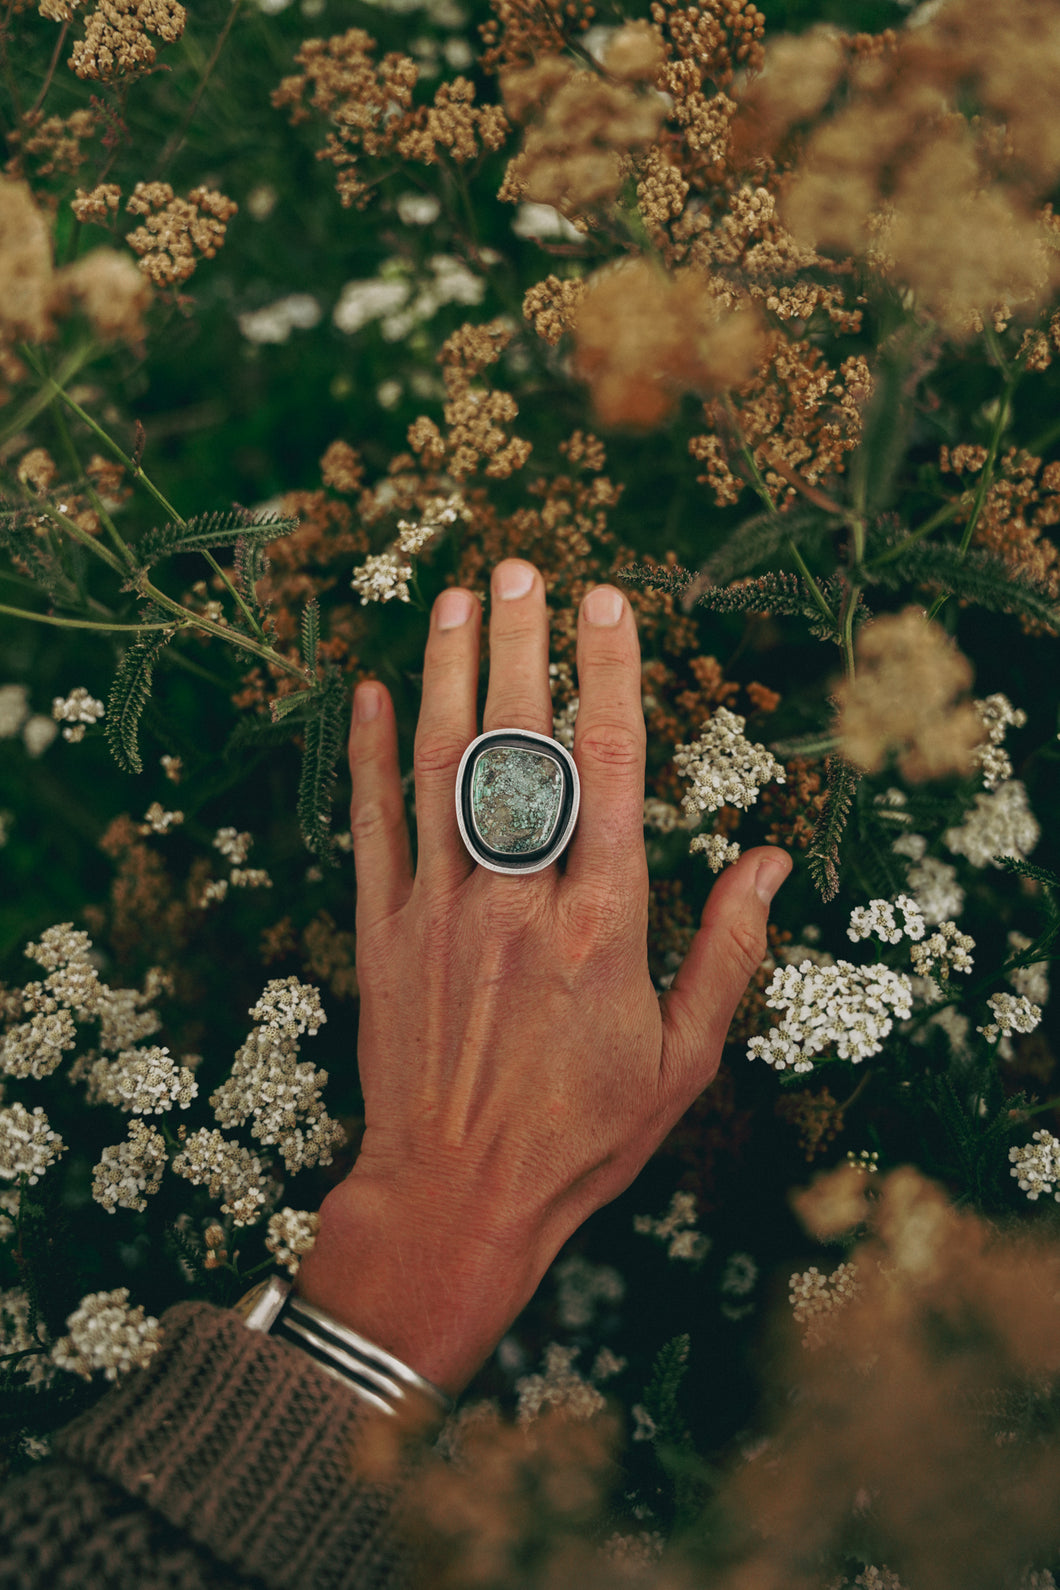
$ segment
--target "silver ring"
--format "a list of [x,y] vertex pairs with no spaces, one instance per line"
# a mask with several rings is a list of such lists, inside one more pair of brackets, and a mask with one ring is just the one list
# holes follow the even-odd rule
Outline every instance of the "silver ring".
[[508,728],[483,733],[469,744],[460,762],[456,782],[456,811],[461,837],[476,863],[497,873],[524,874],[542,870],[556,860],[570,842],[576,824],[580,801],[580,784],[576,765],[570,752],[552,737],[522,729]]

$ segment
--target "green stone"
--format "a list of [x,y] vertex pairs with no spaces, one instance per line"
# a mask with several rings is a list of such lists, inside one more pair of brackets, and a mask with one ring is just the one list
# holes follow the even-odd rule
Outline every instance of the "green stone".
[[475,764],[471,792],[471,811],[474,827],[481,841],[494,851],[505,854],[524,854],[544,848],[555,833],[560,817],[564,788],[563,772],[555,757],[534,750],[501,746],[482,751]]

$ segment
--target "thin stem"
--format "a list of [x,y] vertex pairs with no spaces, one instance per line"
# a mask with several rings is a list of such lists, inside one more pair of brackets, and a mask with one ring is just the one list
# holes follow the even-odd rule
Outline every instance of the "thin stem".
[[[46,391],[43,387],[28,400],[0,430],[0,444],[26,428],[55,401],[55,393]],[[60,367],[56,381],[64,383],[72,378],[92,356],[94,351],[92,344],[87,343],[74,350]]]
[[127,563],[132,563],[129,549],[82,466],[61,409],[56,408],[53,417],[61,444],[66,452],[77,475],[84,486],[93,508],[111,539],[119,556]]
[[[967,554],[990,488],[993,482],[994,471],[1002,437],[1011,415],[1011,398],[1019,377],[1019,371],[1007,373],[1003,390],[998,401],[997,411],[988,450],[970,516],[959,547],[959,555],[962,560]],[[940,592],[933,603],[928,615],[929,620],[933,620],[949,598],[952,592]]]
[[201,553],[220,578],[255,633],[260,640],[265,641],[265,632],[257,618],[227,574],[214,557],[207,549]]
[[0,614],[22,619],[55,627],[104,631],[122,631],[136,634],[149,630],[169,630],[175,627],[172,622],[124,623],[64,618],[54,615],[37,613],[0,603]]
[[36,100],[27,115],[32,116],[41,108],[51,86],[61,53],[70,25],[70,18],[63,22],[48,66],[43,84]]
[[41,513],[64,529],[76,540],[90,550],[113,570],[124,578],[128,573],[128,566],[60,509],[52,504],[41,503]]
[[182,621],[228,642],[239,649],[247,651],[269,664],[299,679],[310,689],[318,684],[301,668],[291,663],[270,647],[260,643],[238,630],[191,611],[162,592],[145,577],[137,585],[140,594],[163,609],[174,613]]
[[803,578],[809,587],[815,602],[822,614],[831,626],[836,626],[836,616],[824,596],[816,580],[809,569],[799,549],[793,539],[789,537],[787,541],[787,547]]
[[212,53],[207,62],[193,97],[178,128],[165,145],[155,168],[155,179],[162,173],[183,144],[189,127],[197,111],[204,92],[217,64],[239,12],[241,0],[232,0],[228,17],[217,39]]
[[908,548],[932,533],[935,529],[957,515],[963,505],[960,499],[943,505],[939,510],[906,536],[902,541],[871,560],[866,566],[868,572],[873,573],[904,554]]

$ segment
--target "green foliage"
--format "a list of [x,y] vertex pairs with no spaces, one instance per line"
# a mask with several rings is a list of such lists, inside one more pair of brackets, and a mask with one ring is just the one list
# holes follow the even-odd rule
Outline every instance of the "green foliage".
[[[241,508],[197,516],[180,523],[170,523],[148,532],[136,542],[135,553],[140,567],[149,568],[162,559],[180,553],[204,551],[220,546],[241,544],[245,548],[263,548],[278,539],[294,532],[298,527],[298,519],[272,516],[257,518]],[[253,576],[249,574],[244,576],[248,583]],[[244,563],[248,554],[244,551]]]
[[989,611],[1006,613],[1030,619],[1052,628],[1060,627],[1060,609],[1054,599],[1030,583],[1014,577],[1002,560],[983,548],[970,548],[963,554],[959,547],[943,542],[920,541],[913,544],[869,577],[893,589],[906,584],[937,585],[961,599],[972,602]]
[[784,513],[765,512],[745,521],[703,566],[701,576],[713,586],[722,586],[764,564],[773,561],[793,543],[798,544],[805,555],[811,554],[827,544],[836,531],[842,529],[842,520],[814,508],[794,508]]
[[811,876],[823,902],[833,900],[840,889],[839,858],[840,843],[861,775],[849,762],[836,754],[826,759],[826,791],[825,800],[814,828],[807,856]]
[[669,1340],[657,1353],[643,1393],[643,1405],[656,1426],[655,1440],[662,1445],[686,1446],[691,1438],[687,1423],[679,1405],[679,1392],[688,1370],[691,1347],[691,1339],[688,1333],[681,1333]]
[[307,603],[303,612],[301,632],[302,655],[307,674],[315,675],[317,664],[317,651],[320,634],[320,614],[319,603],[315,597]]
[[[144,633],[127,648],[115,675],[108,700],[105,721],[107,739],[112,753],[121,768],[126,772],[139,773],[143,771],[138,740],[139,723],[151,693],[154,665],[176,632],[176,625],[173,630],[154,630]],[[142,614],[145,622],[160,621],[169,615],[150,607]]]
[[333,846],[331,832],[331,798],[336,775],[336,764],[346,736],[348,717],[348,693],[344,681],[336,671],[329,669],[321,687],[316,693],[304,726],[304,748],[298,796],[298,819],[307,848],[325,865],[333,865]]

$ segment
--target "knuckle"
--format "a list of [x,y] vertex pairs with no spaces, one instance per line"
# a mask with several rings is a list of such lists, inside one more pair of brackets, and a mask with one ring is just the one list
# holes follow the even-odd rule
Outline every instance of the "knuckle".
[[760,966],[767,952],[767,942],[765,928],[739,917],[728,926],[727,933],[729,950],[732,960],[744,978],[748,980]]
[[597,764],[621,770],[639,767],[644,757],[646,738],[643,723],[637,728],[625,722],[605,721],[592,722],[583,729],[579,742],[579,751]]
[[619,929],[627,918],[617,892],[604,884],[581,889],[566,905],[566,940],[579,960],[596,949],[612,944]]
[[414,770],[416,777],[445,774],[450,775],[458,764],[466,746],[443,734],[422,731],[417,733],[414,745]]
[[389,834],[396,825],[396,814],[392,812],[379,800],[367,800],[363,802],[355,802],[351,805],[350,816],[350,828],[356,846],[371,843]]

